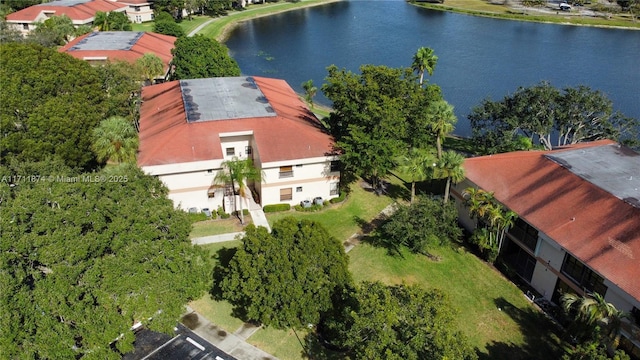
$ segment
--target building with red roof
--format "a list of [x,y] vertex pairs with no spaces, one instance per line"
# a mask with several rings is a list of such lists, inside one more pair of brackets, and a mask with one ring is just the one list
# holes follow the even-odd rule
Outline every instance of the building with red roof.
[[154,19],[154,13],[152,7],[152,0],[112,0],[118,3],[123,4],[127,6],[126,12],[130,19],[134,23],[139,23],[151,21]]
[[94,32],[80,36],[59,49],[58,52],[64,52],[76,58],[98,64],[108,61],[125,61],[133,64],[137,59],[141,57],[146,53],[153,53],[161,59],[164,65],[164,74],[160,78],[165,78],[169,70],[171,61],[173,57],[171,50],[173,49],[176,37],[149,32],[115,31],[113,32]]
[[573,292],[581,295],[597,292],[618,309],[632,313],[632,319],[626,322],[623,328],[625,339],[621,345],[633,355],[640,358],[640,257],[640,154],[609,140],[578,144],[549,151],[528,151],[507,153],[466,159],[464,165],[467,179],[458,185],[453,193],[459,210],[461,223],[471,232],[476,226],[476,221],[470,217],[464,198],[464,189],[471,187],[491,192],[499,203],[518,214],[518,219],[507,235],[507,240],[501,250],[501,257],[544,298],[558,304],[562,293]]
[[228,211],[233,210],[238,199],[232,196],[229,188],[224,189],[214,182],[215,175],[222,169],[222,162],[236,158],[253,160],[255,166],[263,172],[263,180],[249,185],[261,205],[282,203],[295,204],[317,198],[327,199],[338,196],[339,173],[331,136],[324,131],[319,121],[284,80],[258,77],[228,77],[174,81],[143,88],[140,121],[138,164],[145,172],[159,177],[169,188],[169,196],[177,206],[186,209],[216,209],[221,205]]
[[50,2],[32,6],[7,15],[6,20],[8,24],[12,24],[25,35],[35,28],[37,23],[42,22],[53,16],[60,16],[65,15],[70,18],[74,26],[91,25],[97,12],[126,12],[128,6],[127,4],[106,0],[55,0]]

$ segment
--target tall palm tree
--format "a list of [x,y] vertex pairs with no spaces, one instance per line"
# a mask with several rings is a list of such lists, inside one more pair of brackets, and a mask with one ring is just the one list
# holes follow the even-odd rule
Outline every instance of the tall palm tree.
[[308,103],[311,108],[313,108],[313,96],[314,98],[317,92],[317,87],[314,86],[313,81],[312,79],[311,79],[307,81],[302,83],[302,86],[305,91],[305,99]]
[[250,159],[240,159],[234,156],[231,160],[222,162],[223,170],[218,172],[214,178],[215,183],[225,185],[231,183],[235,193],[237,185],[237,193],[240,197],[240,219],[242,224],[244,224],[243,201],[247,196],[247,181],[260,181],[263,177],[262,172],[253,165],[253,161]]
[[114,116],[102,121],[93,131],[92,138],[92,149],[97,156],[98,161],[109,161],[117,163],[135,163],[138,144],[138,135],[134,127],[130,121],[123,117],[118,116]]
[[450,194],[451,182],[458,183],[465,179],[465,172],[463,167],[464,157],[460,154],[454,151],[446,151],[438,161],[437,164],[436,172],[439,178],[446,178],[446,183],[443,203],[447,204]]
[[494,200],[493,193],[482,189],[478,189],[473,187],[469,187],[463,191],[463,197],[465,197],[471,216],[475,216],[480,219],[484,218],[490,209],[492,205]]
[[432,129],[436,136],[436,145],[439,159],[442,158],[442,140],[455,129],[455,125],[457,121],[457,117],[455,115],[453,106],[444,100],[440,100],[429,104],[427,110]]
[[419,76],[419,82],[422,86],[425,70],[430,76],[432,75],[438,59],[433,50],[433,49],[425,47],[420,47],[414,55],[413,60],[412,66],[411,66],[413,70],[418,72]]
[[433,154],[425,149],[413,148],[408,155],[403,156],[401,160],[400,169],[401,172],[410,176],[411,182],[411,198],[410,202],[414,204],[415,196],[415,183],[418,181],[423,181],[433,177],[434,173],[434,166],[436,163]]

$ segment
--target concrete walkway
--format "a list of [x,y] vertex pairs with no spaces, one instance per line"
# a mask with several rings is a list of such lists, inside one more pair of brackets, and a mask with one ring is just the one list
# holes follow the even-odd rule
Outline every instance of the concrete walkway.
[[187,36],[190,37],[194,36],[196,34],[200,31],[206,26],[212,22],[216,20],[216,18],[212,18],[203,23],[190,32]]
[[192,244],[197,245],[201,245],[213,243],[226,242],[231,241],[242,238],[244,236],[244,232],[236,232],[232,233],[229,233],[209,236],[193,238],[191,240]]
[[277,358],[250,344],[245,341],[247,337],[254,333],[260,327],[253,327],[247,324],[247,328],[242,327],[234,334],[229,333],[215,325],[189,307],[187,307],[188,312],[182,319],[182,323],[199,336],[217,347],[228,354],[233,356],[238,359],[247,360],[278,360]]

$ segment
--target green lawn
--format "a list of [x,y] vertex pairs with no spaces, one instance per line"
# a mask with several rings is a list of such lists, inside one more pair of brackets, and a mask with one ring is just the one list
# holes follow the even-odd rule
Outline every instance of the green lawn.
[[[349,254],[351,271],[355,281],[380,281],[390,284],[403,283],[418,284],[426,288],[437,288],[446,293],[459,313],[456,321],[457,327],[469,337],[471,342],[478,350],[481,360],[506,359],[559,358],[559,349],[551,333],[554,328],[538,311],[534,309],[519,289],[491,267],[463,248],[455,249],[447,247],[433,250],[433,254],[439,256],[442,260],[435,262],[421,255],[414,255],[405,251],[402,258],[389,256],[385,249],[374,247],[366,243],[360,243]],[[318,213],[291,212],[268,214],[270,224],[285,216],[313,219],[324,224],[334,236],[343,241],[359,230],[362,224],[370,221],[386,206],[395,200],[386,196],[377,196],[359,186],[355,185],[349,198],[343,203]],[[302,348],[292,331],[267,328],[258,331],[250,338],[249,342],[282,359],[302,359]],[[190,304],[194,309],[227,331],[234,332],[241,324],[241,320],[233,318],[230,304],[223,302],[215,302],[208,295]],[[203,246],[211,255],[214,264],[218,250],[238,246],[238,241]],[[392,192],[406,194],[406,190],[399,180],[390,177]],[[304,334],[298,334],[304,343]]]
[[292,216],[298,218],[305,218],[317,221],[325,226],[331,234],[341,241],[347,240],[352,235],[360,230],[360,225],[369,221],[376,217],[385,207],[394,201],[387,196],[377,196],[357,185],[353,185],[351,195],[342,203],[332,205],[328,208],[319,212],[301,212],[293,211],[266,214],[270,224],[287,216]]
[[432,254],[440,256],[442,260],[435,262],[422,255],[415,255],[405,251],[402,257],[393,257],[388,255],[386,250],[366,244],[360,244],[349,253],[350,261],[350,268],[355,281],[381,281],[388,284],[406,283],[417,284],[426,288],[437,288],[448,294],[453,305],[459,312],[457,319],[458,328],[468,336],[472,344],[488,359],[513,359],[560,358],[549,355],[560,351],[548,334],[553,328],[540,313],[535,310],[519,289],[491,267],[463,248],[455,249],[447,247],[433,250]]
[[[178,23],[185,32],[185,34],[189,34],[192,31],[198,26],[212,18],[208,16],[194,16],[191,20],[185,19]],[[132,31],[149,31],[149,32],[153,31],[154,21],[142,23],[132,23]]]
[[[238,232],[243,231],[243,227],[235,216],[228,219],[224,219],[209,220],[197,222],[192,225],[192,230],[190,234],[190,238],[201,237],[221,234]],[[245,216],[245,225],[251,223],[251,216]]]

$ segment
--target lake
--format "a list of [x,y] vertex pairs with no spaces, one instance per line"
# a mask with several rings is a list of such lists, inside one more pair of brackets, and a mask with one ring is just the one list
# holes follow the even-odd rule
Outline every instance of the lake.
[[[409,67],[416,50],[422,46],[431,47],[439,58],[434,75],[427,80],[441,87],[446,100],[454,106],[459,120],[454,133],[464,136],[471,135],[467,114],[486,97],[497,100],[523,86],[530,86],[545,80],[558,88],[585,85],[603,92],[614,102],[614,108],[631,117],[640,118],[640,31],[524,22],[477,17],[418,8],[400,0],[383,1],[343,1],[254,19],[243,23],[233,30],[226,44],[244,74],[285,79],[297,92],[303,92],[301,83],[311,78],[319,89],[327,76],[326,67],[332,64],[357,72],[361,64],[386,65],[392,67]],[[319,91],[315,101],[327,105],[331,104]]]

